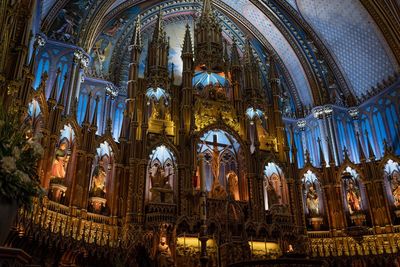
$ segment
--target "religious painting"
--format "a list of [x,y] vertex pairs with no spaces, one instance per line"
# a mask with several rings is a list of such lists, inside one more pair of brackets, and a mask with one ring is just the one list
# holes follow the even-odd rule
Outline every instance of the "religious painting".
[[75,0],[70,2],[62,9],[61,9],[49,32],[50,38],[65,42],[74,44],[78,41],[76,39],[79,34],[79,30],[82,24],[82,21],[86,16],[89,12],[90,8],[95,2],[94,0]]

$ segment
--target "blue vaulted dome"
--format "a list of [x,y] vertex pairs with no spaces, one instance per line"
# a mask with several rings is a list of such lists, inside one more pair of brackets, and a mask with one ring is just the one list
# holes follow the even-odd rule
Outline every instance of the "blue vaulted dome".
[[199,70],[201,71],[196,71],[193,79],[193,83],[194,87],[198,88],[200,87],[201,88],[210,85],[219,85],[223,86],[229,84],[229,82],[223,75],[206,71],[204,70]]

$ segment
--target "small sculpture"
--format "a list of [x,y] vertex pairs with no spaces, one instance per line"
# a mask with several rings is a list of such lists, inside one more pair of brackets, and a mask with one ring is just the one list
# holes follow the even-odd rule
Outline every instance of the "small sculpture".
[[355,186],[353,181],[350,181],[348,185],[347,197],[348,206],[350,214],[353,214],[358,211],[361,211],[361,197],[359,191],[359,189]]
[[310,185],[307,193],[306,202],[307,207],[309,211],[309,213],[311,217],[319,215],[319,198],[317,193],[313,185]]
[[158,267],[168,267],[175,266],[174,263],[170,249],[167,243],[167,240],[165,236],[162,236],[160,240],[160,242],[157,248],[157,259]]
[[101,166],[97,166],[94,172],[91,192],[92,196],[104,198],[105,197],[106,189],[106,177],[107,175],[105,170],[103,166],[99,165]]
[[151,184],[151,188],[150,190],[152,194],[151,200],[152,202],[161,203],[173,203],[173,190],[169,182],[169,177],[172,176],[172,173],[166,175],[164,170],[161,166],[157,165],[156,170],[154,174],[150,171],[149,176],[150,174]]
[[68,148],[68,142],[67,140],[63,140],[60,145],[58,149],[56,150],[55,157],[52,164],[51,174],[51,178],[65,178],[66,172],[67,167],[69,159]]

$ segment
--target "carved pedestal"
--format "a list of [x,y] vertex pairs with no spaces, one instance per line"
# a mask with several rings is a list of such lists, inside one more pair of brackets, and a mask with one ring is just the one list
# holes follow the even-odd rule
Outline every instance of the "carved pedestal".
[[394,211],[396,216],[396,218],[400,218],[400,209],[398,209]]
[[350,215],[351,221],[357,226],[361,226],[365,223],[366,219],[366,218],[365,214],[361,213],[355,213],[357,214]]
[[173,191],[172,189],[160,188],[151,188],[150,190],[152,194],[151,197],[151,202],[156,203],[166,203],[173,204]]
[[103,198],[97,197],[91,197],[89,200],[93,208],[93,212],[97,213],[101,213],[103,208],[105,207],[107,200]]
[[323,223],[323,218],[321,217],[313,217],[308,219],[310,224],[311,224],[314,231],[319,231],[321,226]]
[[64,200],[66,195],[67,187],[61,184],[57,183],[51,183],[50,185],[49,192],[49,196],[50,200],[63,204]]

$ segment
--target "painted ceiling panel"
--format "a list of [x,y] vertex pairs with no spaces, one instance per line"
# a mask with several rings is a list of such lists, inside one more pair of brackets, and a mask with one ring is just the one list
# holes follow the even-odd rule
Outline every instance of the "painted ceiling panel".
[[368,13],[363,7],[359,1],[349,0],[298,0],[297,2],[300,12],[313,27],[324,41],[327,46],[331,49],[342,69],[350,82],[353,89],[356,95],[360,95],[398,70],[398,66],[392,54],[380,34],[373,20]]
[[227,4],[241,14],[257,28],[264,36],[268,40],[284,63],[290,74],[298,90],[299,90],[301,99],[304,104],[311,104],[312,100],[310,86],[306,78],[305,72],[297,56],[289,43],[268,17],[253,4],[247,0],[222,0]]

